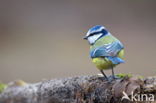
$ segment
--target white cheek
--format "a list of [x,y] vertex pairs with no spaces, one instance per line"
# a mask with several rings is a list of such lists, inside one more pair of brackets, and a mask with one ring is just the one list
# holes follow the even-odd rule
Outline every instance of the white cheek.
[[102,34],[98,34],[100,35],[96,35],[89,37],[88,36],[88,40],[90,44],[94,44],[95,42]]
[[88,37],[88,40],[90,44],[93,44],[95,41],[93,37]]

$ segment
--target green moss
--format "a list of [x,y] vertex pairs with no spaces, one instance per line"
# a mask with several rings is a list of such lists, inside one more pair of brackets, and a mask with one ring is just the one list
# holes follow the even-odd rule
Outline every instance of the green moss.
[[3,83],[0,83],[0,93],[3,92],[4,89],[7,88],[7,85]]
[[[133,76],[132,74],[128,74],[120,73],[115,75],[120,78],[129,77],[129,78]],[[139,77],[137,78],[142,79],[145,77],[139,75],[135,77]]]
[[132,74],[128,74],[120,73],[121,74],[116,74],[117,77],[121,78],[128,77],[132,77]]
[[138,76],[139,79],[144,79],[144,77],[142,76]]

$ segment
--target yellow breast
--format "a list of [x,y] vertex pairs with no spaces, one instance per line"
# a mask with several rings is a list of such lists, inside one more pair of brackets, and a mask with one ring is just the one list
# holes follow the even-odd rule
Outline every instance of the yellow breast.
[[[98,69],[102,70],[106,69],[110,69],[112,65],[113,66],[117,66],[116,65],[112,64],[113,63],[106,58],[98,57],[100,58],[93,58],[92,61],[94,63]],[[124,58],[124,49],[122,49],[118,54],[117,56],[122,59]]]

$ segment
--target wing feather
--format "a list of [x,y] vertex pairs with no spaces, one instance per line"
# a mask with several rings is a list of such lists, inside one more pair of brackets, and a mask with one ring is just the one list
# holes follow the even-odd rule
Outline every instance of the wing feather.
[[113,57],[117,56],[118,52],[124,48],[123,44],[119,41],[116,41],[109,44],[106,44],[102,46],[96,48],[92,50],[91,50],[90,54],[91,58],[102,57],[106,57],[110,56]]

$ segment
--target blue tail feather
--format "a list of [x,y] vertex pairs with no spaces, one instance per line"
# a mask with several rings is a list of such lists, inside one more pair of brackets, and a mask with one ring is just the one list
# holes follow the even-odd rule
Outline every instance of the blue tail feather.
[[118,57],[107,57],[113,64],[118,64],[126,62],[125,61]]

